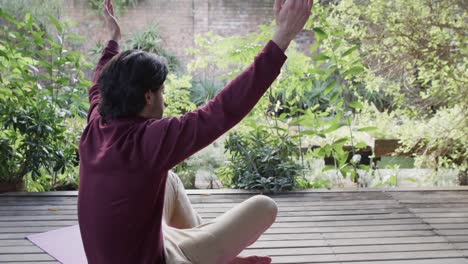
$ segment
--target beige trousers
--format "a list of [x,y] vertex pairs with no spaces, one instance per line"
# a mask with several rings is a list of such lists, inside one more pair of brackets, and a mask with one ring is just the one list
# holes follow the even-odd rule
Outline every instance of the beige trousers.
[[275,221],[277,213],[277,205],[270,197],[258,195],[248,199],[212,221],[203,223],[201,218],[192,207],[181,182],[176,174],[169,172],[166,185],[165,201],[163,219],[163,229],[166,259],[167,264],[228,264],[246,248],[257,240]]

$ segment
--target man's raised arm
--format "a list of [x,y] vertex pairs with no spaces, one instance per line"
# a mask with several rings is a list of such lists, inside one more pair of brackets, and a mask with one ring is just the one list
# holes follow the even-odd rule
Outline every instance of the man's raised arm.
[[97,83],[100,73],[102,69],[113,57],[119,53],[119,47],[118,42],[121,38],[120,27],[115,17],[111,0],[104,0],[102,5],[103,13],[107,28],[110,34],[110,39],[103,51],[94,72],[92,82],[92,86],[89,91],[89,100],[90,106],[88,114],[88,122],[92,119],[98,115],[97,108],[101,99]]
[[312,0],[287,0],[283,5],[281,0],[277,0],[275,6],[275,13],[277,25],[276,33],[256,57],[251,65],[225,87],[215,98],[202,108],[186,114],[180,118],[172,118],[154,121],[149,124],[143,140],[144,144],[143,149],[147,150],[147,155],[154,164],[164,170],[169,169],[212,142],[232,127],[248,114],[279,74],[282,66],[286,59],[284,52],[289,44],[302,29],[309,17],[312,4]]

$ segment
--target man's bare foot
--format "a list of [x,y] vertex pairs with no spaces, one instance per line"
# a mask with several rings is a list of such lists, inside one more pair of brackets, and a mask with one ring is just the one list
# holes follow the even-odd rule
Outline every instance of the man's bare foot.
[[271,258],[266,256],[248,256],[246,257],[237,257],[229,264],[270,264],[271,262]]

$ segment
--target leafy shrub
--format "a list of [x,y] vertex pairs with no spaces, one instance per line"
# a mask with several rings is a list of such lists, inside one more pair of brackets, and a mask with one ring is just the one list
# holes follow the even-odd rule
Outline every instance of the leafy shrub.
[[84,80],[83,68],[87,66],[81,54],[66,49],[66,41],[77,41],[75,37],[68,32],[68,24],[63,24],[51,17],[50,21],[56,28],[58,39],[53,39],[38,25],[33,20],[31,15],[27,13],[23,21],[17,20],[0,9],[0,18],[3,22],[0,37],[0,121],[2,128],[0,135],[0,147],[4,150],[0,154],[0,181],[16,183],[29,178],[33,180],[43,179],[44,185],[36,185],[31,189],[41,191],[50,189],[60,181],[67,181],[72,178],[76,179],[75,169],[78,165],[77,148],[78,136],[81,126],[73,130],[68,127],[69,120],[75,119],[80,120],[85,116],[87,108],[86,97],[86,88],[91,84]]
[[133,34],[123,45],[124,49],[135,49],[142,50],[156,54],[163,57],[167,60],[168,67],[170,71],[177,71],[179,68],[179,62],[178,58],[170,53],[166,48],[162,37],[158,27],[156,24],[150,24],[145,30],[139,31]]
[[[406,115],[418,116],[432,114],[442,107],[452,107],[458,104],[466,104],[466,73],[467,65],[466,58],[468,51],[466,44],[467,40],[466,5],[463,1],[449,0],[434,1],[430,0],[412,1],[397,0],[389,1],[380,0],[370,1],[343,0],[336,3],[333,7],[326,24],[330,31],[341,31],[342,46],[359,45],[358,53],[367,69],[371,69],[362,76],[363,83],[367,91],[376,91],[393,97],[394,107],[408,110]],[[326,43],[325,49],[332,47],[334,43]]]
[[165,106],[164,115],[169,117],[174,116],[178,116],[182,115],[187,112],[194,110],[196,106],[190,99],[191,77],[187,75],[178,76],[172,73],[168,73],[167,79],[165,83],[164,96]]
[[186,190],[187,189],[195,189],[196,173],[195,169],[194,171],[189,165],[188,166],[186,161],[183,161],[173,168],[173,171],[178,175],[182,182]]
[[245,189],[254,189],[269,192],[275,192],[294,189],[296,182],[295,180],[300,171],[300,167],[293,159],[292,154],[297,153],[297,148],[287,133],[272,133],[273,131],[264,126],[257,126],[250,131],[230,133],[225,142],[225,147],[228,157],[228,164],[219,170],[221,177],[225,184],[234,188]]
[[209,178],[207,179],[212,183],[216,180],[217,176],[217,171],[220,167],[224,165],[226,158],[224,152],[223,141],[223,137],[222,137],[205,148],[193,155],[189,158],[183,162],[177,165],[174,169],[175,172],[178,173],[184,184],[185,188],[190,189],[195,188],[195,180],[197,175],[202,175]]
[[223,83],[217,80],[215,80],[211,81],[206,79],[204,79],[200,80],[192,81],[192,87],[190,90],[190,100],[198,106],[203,105],[215,97],[215,95],[224,87]]
[[63,13],[64,0],[0,0],[0,6],[6,14],[7,13],[17,20],[22,20],[29,12],[33,18],[35,23],[48,34],[55,33],[55,28],[53,24],[49,18],[49,16],[56,18],[62,17]]

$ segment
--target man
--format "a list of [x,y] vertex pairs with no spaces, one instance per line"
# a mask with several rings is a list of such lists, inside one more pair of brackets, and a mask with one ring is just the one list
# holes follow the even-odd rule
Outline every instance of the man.
[[78,210],[80,229],[87,258],[89,263],[200,263],[204,264],[247,263],[271,263],[270,257],[238,257],[239,253],[255,241],[275,221],[277,210],[275,202],[268,197],[259,195],[247,200],[211,222],[201,224],[201,220],[193,210],[178,178],[168,171],[177,164],[212,142],[240,121],[255,105],[278,75],[286,58],[284,52],[292,40],[302,29],[310,14],[312,0],[277,0],[275,4],[276,33],[254,60],[253,64],[230,83],[211,101],[205,106],[178,118],[162,118],[164,107],[163,90],[168,67],[156,56],[145,52],[132,50],[119,53],[120,28],[113,14],[111,0],[104,0],[103,12],[111,37],[96,68],[89,93],[90,105],[88,116],[88,124],[83,133],[80,144],[80,180]]

